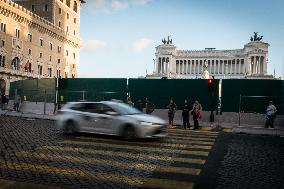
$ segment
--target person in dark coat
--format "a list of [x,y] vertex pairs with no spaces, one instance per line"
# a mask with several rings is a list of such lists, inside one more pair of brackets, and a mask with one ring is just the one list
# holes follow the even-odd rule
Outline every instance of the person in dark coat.
[[169,125],[172,126],[173,126],[173,123],[175,112],[177,108],[177,107],[174,101],[171,99],[169,105],[167,106],[168,110]]
[[145,99],[145,104],[146,114],[151,114],[155,109],[155,105],[148,100],[148,98]]
[[185,99],[182,111],[183,123],[183,124],[184,129],[190,128],[189,117],[189,113],[190,109],[187,99]]

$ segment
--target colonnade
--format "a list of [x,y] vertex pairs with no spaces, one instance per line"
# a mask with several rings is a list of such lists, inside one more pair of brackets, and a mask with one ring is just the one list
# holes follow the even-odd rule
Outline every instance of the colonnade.
[[265,69],[264,66],[264,56],[251,56],[250,59],[250,74],[263,74]]
[[[233,59],[231,60],[206,60],[208,65],[207,70],[210,74],[241,74],[245,73],[245,70],[244,59]],[[176,60],[176,74],[186,74],[199,75],[203,73],[205,68],[204,69],[205,60]]]

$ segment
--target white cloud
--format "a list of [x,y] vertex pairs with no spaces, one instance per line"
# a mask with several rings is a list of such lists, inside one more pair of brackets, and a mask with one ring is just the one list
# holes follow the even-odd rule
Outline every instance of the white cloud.
[[124,10],[134,6],[144,6],[154,0],[93,0],[87,2],[89,8],[91,8],[95,11],[97,12],[101,12],[109,14],[115,11]]
[[132,48],[130,48],[136,52],[141,52],[146,48],[150,46],[153,42],[153,40],[148,38],[144,38],[140,39],[132,44]]
[[99,40],[88,40],[84,45],[82,50],[85,52],[95,52],[99,49],[105,48],[107,46],[106,42]]
[[115,0],[117,1],[112,1],[111,4],[111,8],[114,10],[118,10],[127,9],[129,7],[129,3],[125,1],[121,1]]

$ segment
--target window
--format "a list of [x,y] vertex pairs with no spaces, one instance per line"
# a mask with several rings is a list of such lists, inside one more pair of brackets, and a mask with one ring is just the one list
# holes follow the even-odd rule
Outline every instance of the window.
[[42,48],[44,44],[43,39],[40,39],[40,45]]
[[42,17],[46,20],[49,20],[49,17]]
[[60,7],[59,9],[59,13],[61,16],[62,12],[62,9]]
[[59,27],[61,27],[61,21],[59,21],[58,24]]
[[69,32],[69,26],[66,27],[66,32]]
[[33,11],[34,13],[35,9],[35,5],[31,5],[31,11]]
[[76,13],[78,10],[78,8],[77,3],[78,2],[74,1],[74,5],[73,9]]
[[76,34],[76,30],[74,30],[74,37]]
[[61,53],[61,46],[58,46],[58,53]]
[[0,47],[1,48],[5,46],[5,41],[3,40],[1,40]]
[[42,53],[41,54],[40,52],[39,57],[42,58]]
[[77,20],[75,17],[74,20],[75,25]]
[[20,70],[20,59],[17,57],[12,60],[13,70]]
[[28,42],[32,42],[32,34],[30,32],[28,35]]
[[48,77],[52,77],[52,68],[48,68]]
[[76,55],[77,54],[73,53],[73,58],[76,59]]
[[68,50],[66,50],[66,56],[70,55],[69,54]]
[[49,56],[49,60],[51,63],[52,59],[52,56]]
[[53,49],[53,44],[51,43],[49,43],[49,50],[52,51]]
[[6,31],[6,24],[5,23],[1,23],[1,26],[0,31],[5,33]]
[[32,55],[32,50],[30,49],[28,49],[28,55]]
[[58,60],[58,64],[60,64],[61,60],[59,58]]
[[58,70],[57,71],[57,78],[61,78],[61,73],[60,72],[62,71]]
[[38,65],[38,74],[41,75],[42,75],[43,71],[43,66],[42,65]]
[[75,68],[75,64],[73,64],[72,66],[73,70]]
[[5,61],[6,57],[1,55],[0,56],[0,65],[1,67],[5,67]]
[[69,19],[69,14],[67,12],[67,19]]
[[66,4],[69,8],[70,6],[70,0],[66,0]]
[[48,4],[45,4],[44,7],[44,11],[47,12],[48,10]]
[[19,38],[20,38],[20,30],[18,29],[16,29],[16,37]]

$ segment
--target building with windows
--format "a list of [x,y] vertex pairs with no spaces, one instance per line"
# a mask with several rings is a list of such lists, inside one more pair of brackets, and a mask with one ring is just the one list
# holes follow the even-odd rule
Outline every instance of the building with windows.
[[30,78],[48,78],[61,77],[66,78],[71,77],[73,78],[78,76],[79,60],[79,53],[82,46],[82,41],[80,37],[80,7],[86,1],[80,0],[0,0],[0,73],[1,93],[8,94],[10,82]]
[[204,50],[179,50],[172,44],[172,40],[168,38],[168,40],[163,39],[163,44],[156,47],[156,51],[155,70],[153,74],[146,77],[150,78],[160,78],[164,77],[171,78],[182,78],[186,79],[203,78],[205,71],[216,78],[238,79],[245,78],[252,78],[261,79],[274,78],[271,76],[267,75],[268,57],[268,50],[269,44],[262,41],[262,37],[259,37],[257,33],[255,33],[254,38],[252,37],[250,42],[244,45],[244,48],[231,50],[217,50],[214,48],[207,48]]

